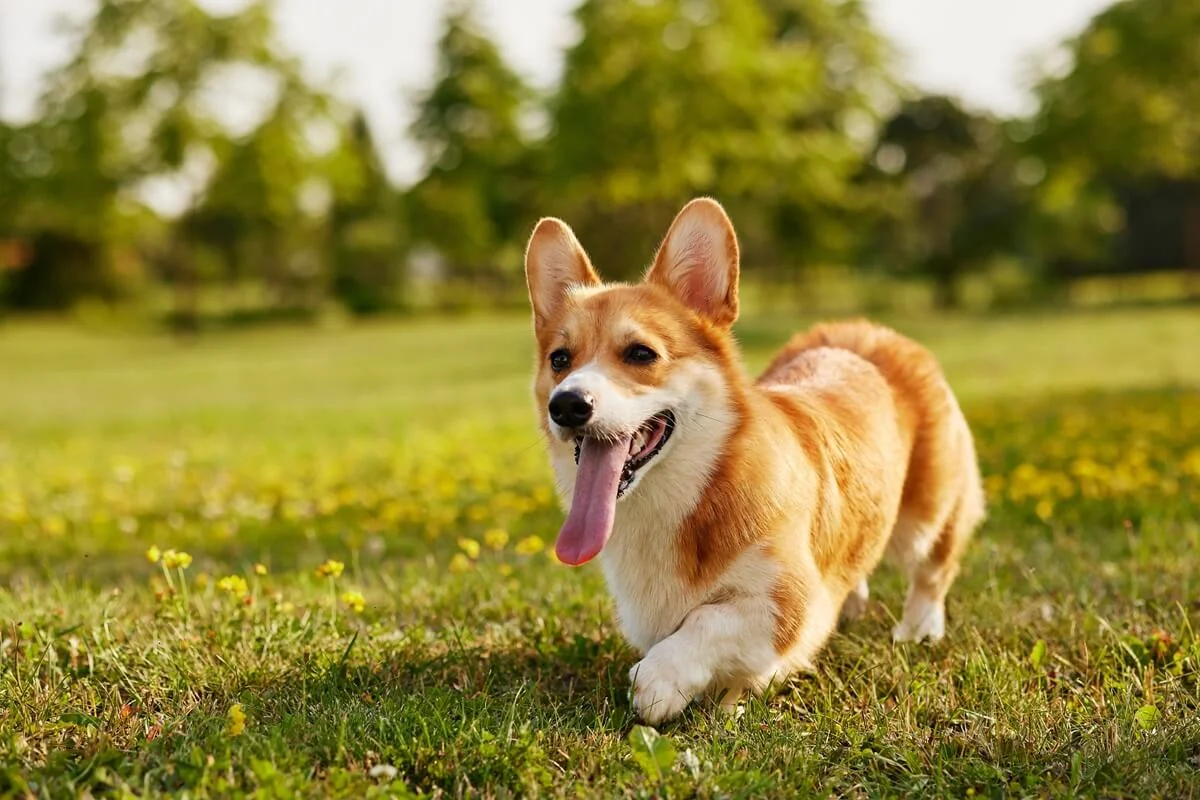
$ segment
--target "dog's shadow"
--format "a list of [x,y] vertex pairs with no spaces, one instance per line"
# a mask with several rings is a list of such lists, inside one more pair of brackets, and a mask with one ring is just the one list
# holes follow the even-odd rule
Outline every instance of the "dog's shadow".
[[[637,657],[615,636],[603,633],[590,636],[566,633],[534,639],[506,636],[491,644],[486,636],[460,643],[444,632],[429,640],[417,636],[386,642],[360,643],[335,657],[329,652],[300,656],[294,669],[242,694],[252,712],[286,734],[297,750],[307,750],[317,764],[350,761],[392,763],[414,787],[444,787],[453,776],[516,787],[522,785],[523,770],[564,766],[555,758],[593,737],[623,737],[636,721],[627,698],[628,669]],[[337,741],[340,752],[329,752],[330,742]]]

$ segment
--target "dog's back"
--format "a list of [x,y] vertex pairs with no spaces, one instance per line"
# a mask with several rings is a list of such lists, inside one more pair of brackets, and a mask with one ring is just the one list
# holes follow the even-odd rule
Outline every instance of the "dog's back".
[[[944,596],[956,574],[964,545],[985,515],[984,494],[972,438],[960,408],[934,356],[923,346],[891,329],[862,320],[820,324],[792,338],[758,380],[763,385],[798,378],[797,366],[807,360],[803,355],[824,347],[850,351],[875,366],[890,387],[907,464],[899,511],[888,549],[909,574],[911,585],[903,619],[893,632],[897,639],[939,638],[944,632]],[[867,599],[865,581],[856,594],[859,601]],[[852,616],[854,603],[848,603],[848,611]]]

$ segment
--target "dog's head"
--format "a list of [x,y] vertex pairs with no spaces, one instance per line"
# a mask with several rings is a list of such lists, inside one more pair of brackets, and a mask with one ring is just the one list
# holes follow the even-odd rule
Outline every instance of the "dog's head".
[[539,357],[534,389],[542,425],[548,436],[562,490],[570,500],[570,511],[557,541],[557,556],[566,563],[582,564],[599,553],[612,533],[617,501],[634,492],[692,439],[711,432],[714,405],[719,408],[732,357],[728,330],[738,315],[738,248],[734,228],[718,202],[702,197],[684,207],[672,224],[642,284],[603,284],[569,226],[548,217],[537,224],[526,251],[526,271]]

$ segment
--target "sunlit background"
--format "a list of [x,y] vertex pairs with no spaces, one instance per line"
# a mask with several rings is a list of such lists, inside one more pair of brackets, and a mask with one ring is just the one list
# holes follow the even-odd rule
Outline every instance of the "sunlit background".
[[748,278],[772,297],[816,308],[994,307],[1065,298],[1113,299],[1097,275],[1133,272],[1151,278],[1121,284],[1124,296],[1187,291],[1168,274],[1199,264],[1190,10],[1126,2],[1094,18],[1103,2],[769,2],[727,8],[718,1],[577,4],[568,0],[461,3],[207,0],[193,3],[6,0],[0,7],[0,93],[5,305],[12,309],[66,309],[95,301],[192,325],[276,311],[302,316],[332,304],[355,313],[520,303],[520,248],[535,218],[554,213],[578,227],[603,270],[620,278],[640,270],[673,210],[692,194],[713,194],[728,205],[743,233]]

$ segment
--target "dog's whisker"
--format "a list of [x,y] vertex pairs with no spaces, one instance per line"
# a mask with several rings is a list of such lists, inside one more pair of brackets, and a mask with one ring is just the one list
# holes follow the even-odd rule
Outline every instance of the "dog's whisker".
[[504,455],[509,458],[513,458],[524,455],[533,449],[544,444],[544,439],[539,436],[534,439],[528,444],[515,450],[507,451]]

